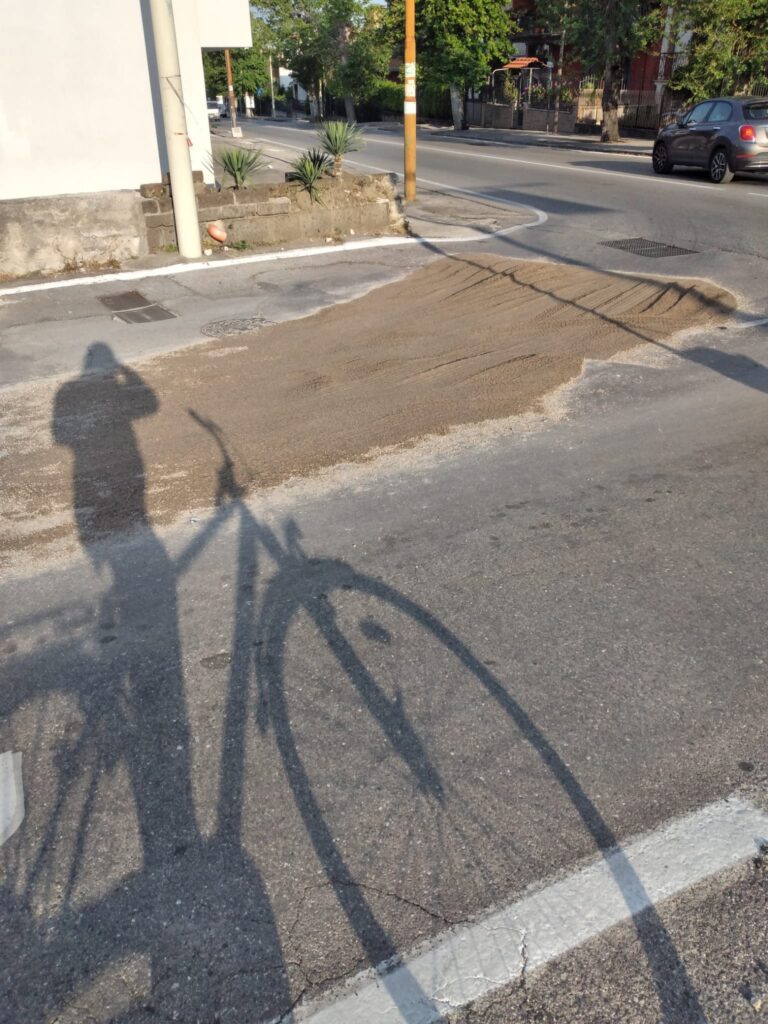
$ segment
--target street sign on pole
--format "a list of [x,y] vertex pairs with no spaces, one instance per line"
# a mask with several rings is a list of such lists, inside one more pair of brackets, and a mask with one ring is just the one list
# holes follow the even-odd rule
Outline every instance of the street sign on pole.
[[417,113],[416,90],[416,50],[415,27],[415,0],[405,0],[405,66],[404,111],[404,165],[405,197],[406,201],[413,201],[416,197],[416,127]]

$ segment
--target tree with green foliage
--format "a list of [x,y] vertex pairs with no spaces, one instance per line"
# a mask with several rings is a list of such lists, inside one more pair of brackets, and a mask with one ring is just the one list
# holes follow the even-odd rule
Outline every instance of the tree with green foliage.
[[749,93],[756,85],[768,82],[768,0],[676,0],[673,29],[676,38],[681,30],[691,31],[688,60],[673,76],[673,85],[690,93],[691,99],[697,101],[711,96]]
[[345,96],[347,119],[352,122],[355,118],[354,105],[371,100],[385,87],[392,51],[390,40],[378,8],[358,4],[350,23],[342,28],[343,36],[339,50],[339,59],[329,77],[329,86],[333,94]]
[[297,80],[308,92],[311,116],[317,120],[321,117],[322,97],[325,89],[345,99],[348,119],[355,120],[354,104],[369,98],[385,77],[390,55],[389,44],[382,26],[377,6],[366,0],[261,0],[260,13],[277,41],[278,49]]
[[[241,96],[246,92],[257,94],[269,91],[268,50],[271,41],[268,27],[260,18],[252,18],[252,34],[253,44],[251,48],[230,49],[233,83],[236,96]],[[211,97],[218,94],[227,96],[227,83],[224,52],[219,50],[203,52],[203,64],[207,95]]]
[[323,80],[327,72],[328,58],[322,28],[325,0],[261,0],[259,13],[276,42],[280,56],[293,73],[296,79],[305,89],[309,97],[311,115],[316,119],[319,115],[319,103]]
[[[464,97],[467,89],[480,87],[486,83],[494,66],[510,57],[511,46],[510,37],[517,28],[505,0],[416,0],[417,49],[420,78],[426,83],[449,89],[455,130],[465,128]],[[402,34],[404,19],[404,0],[391,0],[389,14],[389,21],[393,35]]]
[[619,142],[619,110],[624,73],[627,62],[660,35],[661,13],[666,7],[655,0],[603,0],[599,4],[593,0],[542,0],[540,10],[545,23],[551,32],[560,34],[564,31],[573,55],[581,62],[587,72],[603,78],[602,114],[602,141]]

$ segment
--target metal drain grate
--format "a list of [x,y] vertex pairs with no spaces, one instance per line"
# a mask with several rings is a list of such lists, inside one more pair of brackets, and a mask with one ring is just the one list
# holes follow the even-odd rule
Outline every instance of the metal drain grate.
[[603,242],[599,243],[604,246],[651,258],[659,258],[695,254],[699,251],[670,245],[638,237]]
[[99,301],[104,305],[118,318],[129,324],[161,321],[174,318],[177,316],[161,305],[153,302],[137,291],[130,291],[113,295],[100,297]]
[[201,333],[206,336],[213,337],[220,337],[229,336],[252,332],[262,327],[271,325],[275,323],[261,316],[251,316],[253,317],[225,319],[210,322],[201,327]]

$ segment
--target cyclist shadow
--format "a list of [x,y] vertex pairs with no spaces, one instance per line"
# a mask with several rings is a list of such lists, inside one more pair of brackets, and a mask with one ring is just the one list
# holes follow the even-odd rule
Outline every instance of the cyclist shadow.
[[[90,348],[82,377],[62,387],[56,401],[52,426],[56,440],[72,448],[75,515],[82,546],[108,583],[99,616],[97,654],[90,641],[66,648],[48,692],[63,691],[76,703],[83,725],[79,735],[61,744],[52,809],[20,892],[6,892],[6,903],[24,945],[14,977],[14,1020],[38,1019],[71,1002],[74,991],[133,953],[145,957],[151,974],[146,1000],[109,1019],[128,1023],[156,1016],[214,1020],[225,1012],[238,1021],[290,1013],[294,1000],[275,918],[263,879],[242,842],[246,728],[251,710],[261,731],[272,730],[295,805],[331,888],[370,964],[397,963],[398,946],[365,896],[322,810],[290,712],[286,686],[287,630],[298,611],[306,614],[421,794],[442,808],[446,786],[398,696],[389,697],[342,630],[331,598],[342,591],[380,600],[438,643],[509,718],[565,792],[597,847],[607,856],[619,843],[558,752],[504,685],[455,634],[425,608],[383,582],[358,572],[340,559],[310,559],[302,548],[299,526],[287,519],[281,537],[253,517],[218,426],[191,412],[216,443],[220,455],[215,513],[202,532],[173,560],[152,530],[146,508],[144,469],[133,422],[156,411],[158,399],[139,376],[119,365],[105,345]],[[177,587],[181,575],[221,525],[233,517],[239,520],[235,617],[224,710],[222,758],[216,790],[216,822],[210,837],[199,831],[193,801],[191,743],[179,633]],[[99,786],[119,762],[126,766],[140,841],[140,863],[102,896],[84,904],[78,892]],[[633,919],[658,992],[664,1019],[679,1024],[702,1016],[679,956],[655,910],[649,908]],[[60,854],[55,840],[70,812],[75,788],[84,793],[70,850],[61,908],[41,931],[33,909],[38,892]],[[405,971],[394,988],[387,973],[380,978],[407,1023],[417,1009],[438,1020],[441,1010]],[[19,657],[8,679],[19,703],[42,695],[29,689],[52,651]],[[642,905],[642,885],[621,851],[607,860],[632,913]],[[257,603],[259,557],[267,555],[277,568]],[[104,542],[117,529],[133,533],[129,546]],[[82,1010],[96,1016],[104,1009],[96,1002]],[[376,624],[367,620],[363,628],[376,633]]]
[[[31,701],[64,696],[70,708],[66,730],[56,743],[47,814],[28,860],[7,878],[0,896],[21,943],[3,975],[14,978],[6,1003],[16,1020],[40,1020],[74,1001],[83,1017],[129,1022],[152,1019],[250,1020],[256,1005],[267,1014],[284,1012],[291,1002],[279,933],[263,879],[243,847],[241,832],[247,681],[235,658],[229,682],[219,778],[212,784],[216,822],[209,836],[199,829],[193,792],[192,745],[179,631],[177,567],[151,528],[146,505],[145,472],[135,428],[136,421],[157,411],[158,398],[136,372],[118,363],[108,346],[98,343],[88,347],[81,376],[61,386],[55,400],[52,424],[54,439],[72,452],[74,514],[81,545],[105,584],[93,635],[37,650],[10,663],[5,701],[8,714]],[[135,957],[148,969],[143,999],[118,1013],[104,1008],[104,990],[93,981]],[[104,806],[117,805],[113,825],[127,830],[120,843],[104,836]],[[253,580],[258,569],[253,549],[239,569]],[[43,930],[35,923],[41,903],[50,913]],[[130,533],[127,544],[107,541],[115,532]],[[127,778],[130,800],[117,779]],[[101,877],[93,895],[93,870]],[[51,904],[49,895],[55,886],[60,894]],[[33,680],[45,680],[44,686],[33,691]],[[116,861],[98,851],[102,843]],[[39,805],[43,789],[31,796]]]

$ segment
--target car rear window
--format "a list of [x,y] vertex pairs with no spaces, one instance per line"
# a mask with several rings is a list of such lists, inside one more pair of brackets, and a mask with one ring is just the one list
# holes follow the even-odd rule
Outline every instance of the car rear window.
[[768,101],[756,104],[750,104],[744,107],[745,119],[752,121],[757,121],[768,120]]

